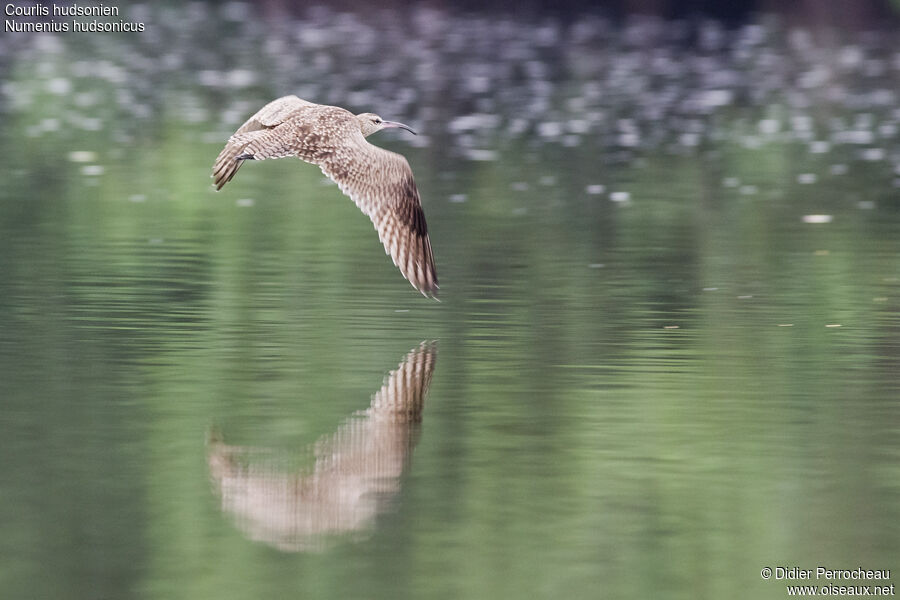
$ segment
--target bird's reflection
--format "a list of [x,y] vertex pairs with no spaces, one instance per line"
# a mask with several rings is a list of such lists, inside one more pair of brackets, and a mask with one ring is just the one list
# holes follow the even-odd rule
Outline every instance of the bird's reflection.
[[324,436],[311,446],[315,459],[310,470],[290,472],[273,466],[278,459],[264,449],[232,446],[226,444],[219,433],[211,432],[207,455],[211,478],[220,497],[223,512],[231,516],[249,537],[287,551],[316,550],[324,548],[330,540],[341,534],[360,534],[370,528],[376,516],[400,489],[400,477],[417,440],[424,399],[429,387],[436,360],[436,343],[423,342],[405,357],[398,367],[387,375],[380,390],[375,393],[368,408],[355,414],[330,435]]

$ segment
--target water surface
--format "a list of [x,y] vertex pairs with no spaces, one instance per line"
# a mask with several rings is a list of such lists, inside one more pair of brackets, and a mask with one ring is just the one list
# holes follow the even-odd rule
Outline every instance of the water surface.
[[[763,20],[735,29],[637,19],[618,26],[592,16],[566,23],[418,11],[402,29],[385,12],[373,20],[324,10],[278,19],[277,34],[260,43],[266,21],[247,4],[131,7],[130,15],[153,24],[143,36],[4,37],[0,169],[0,448],[0,585],[13,597],[126,598],[452,598],[567,597],[784,598],[784,585],[759,579],[762,566],[897,568],[900,513],[900,237],[896,35],[889,32],[835,40]],[[218,195],[209,188],[209,167],[230,132],[263,103],[286,92],[413,124],[421,137],[385,131],[370,140],[408,156],[422,195],[441,283],[441,304],[420,297],[389,262],[368,220],[316,168],[289,160],[250,164]],[[393,376],[419,361],[429,357],[412,401],[416,418],[399,427],[370,420]],[[299,491],[316,485],[344,501],[326,517]],[[352,485],[327,487],[325,473],[350,473]],[[355,462],[367,443],[381,463]]]

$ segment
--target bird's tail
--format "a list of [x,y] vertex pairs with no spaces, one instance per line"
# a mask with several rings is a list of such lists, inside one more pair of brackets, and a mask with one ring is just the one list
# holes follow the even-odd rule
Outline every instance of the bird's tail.
[[213,167],[212,177],[217,191],[221,189],[224,185],[232,179],[242,164],[246,156],[242,154],[245,144],[236,144],[231,141],[229,141],[219,155],[216,160]]

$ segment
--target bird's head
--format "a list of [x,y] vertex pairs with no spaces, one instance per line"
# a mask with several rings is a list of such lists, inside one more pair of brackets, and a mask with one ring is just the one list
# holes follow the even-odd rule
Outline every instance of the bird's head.
[[386,128],[402,128],[414,134],[417,134],[410,127],[402,123],[382,120],[380,116],[373,113],[364,113],[356,115],[362,134],[366,137],[376,132]]

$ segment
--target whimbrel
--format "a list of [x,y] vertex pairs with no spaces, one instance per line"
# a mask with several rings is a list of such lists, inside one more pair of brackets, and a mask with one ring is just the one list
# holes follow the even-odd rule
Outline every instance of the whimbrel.
[[354,114],[340,107],[312,103],[293,96],[285,96],[269,103],[246,121],[230,138],[214,164],[212,175],[217,191],[232,179],[245,160],[258,160],[295,156],[306,162],[319,166],[324,174],[335,182],[372,221],[386,250],[405,278],[425,296],[436,297],[438,284],[426,222],[410,166],[404,157],[368,143],[366,137],[385,128],[402,128],[415,133],[405,124],[385,120],[373,113]]

